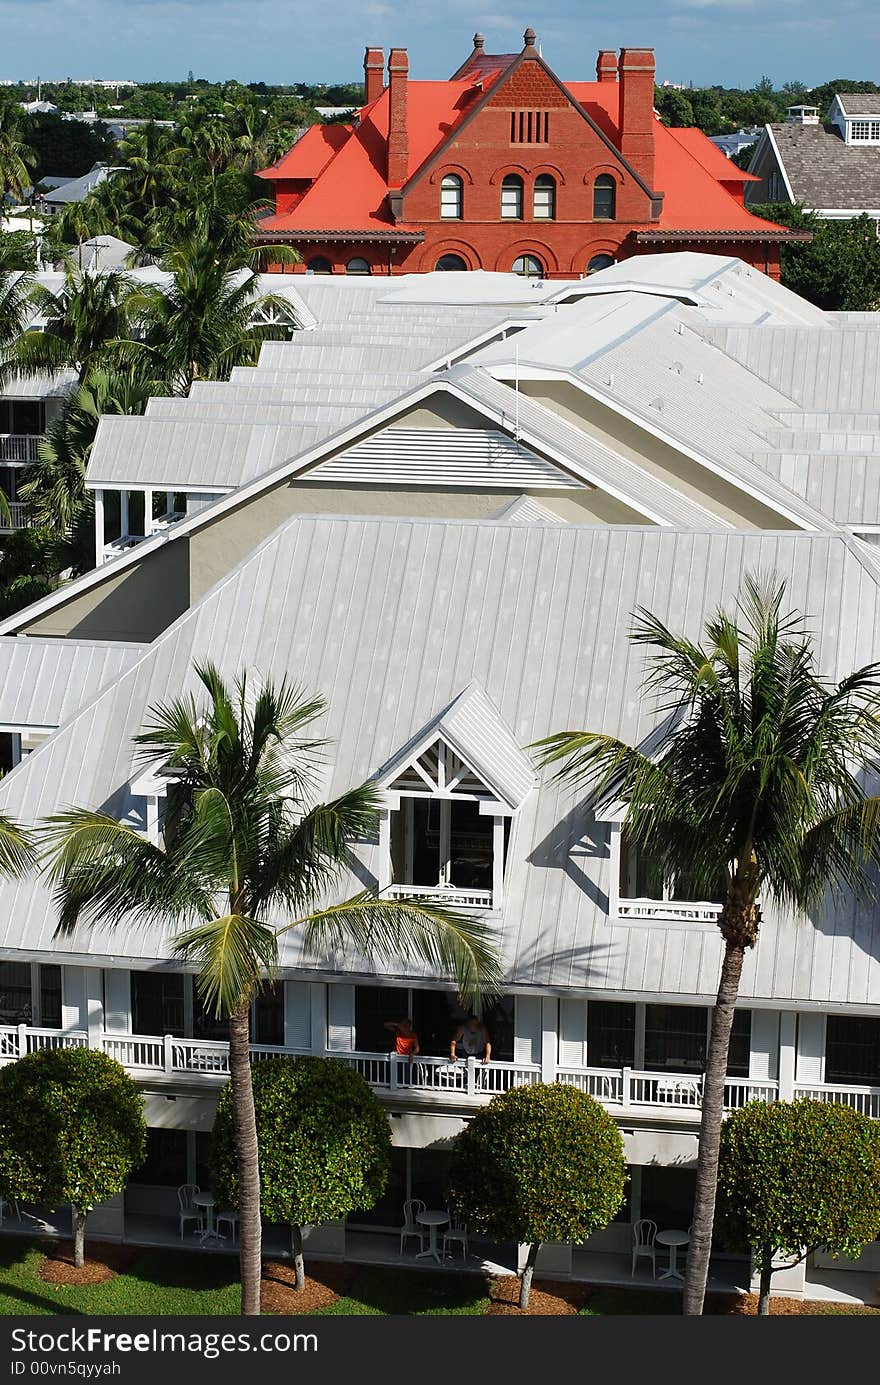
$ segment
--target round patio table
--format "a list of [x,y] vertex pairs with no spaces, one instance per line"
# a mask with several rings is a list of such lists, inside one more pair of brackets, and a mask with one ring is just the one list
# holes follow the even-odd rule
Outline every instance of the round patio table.
[[200,1192],[193,1195],[193,1205],[206,1210],[206,1226],[200,1234],[201,1245],[205,1246],[210,1241],[217,1243],[225,1239],[216,1230],[214,1220],[215,1197],[209,1192]]
[[429,1228],[429,1245],[428,1249],[417,1254],[415,1259],[433,1257],[439,1266],[442,1262],[437,1241],[438,1228],[447,1224],[449,1220],[448,1212],[444,1210],[428,1210],[417,1213],[416,1222]]
[[664,1246],[669,1248],[669,1263],[667,1269],[659,1276],[661,1280],[671,1278],[683,1281],[684,1277],[677,1268],[677,1250],[679,1246],[683,1246],[689,1243],[689,1233],[678,1230],[659,1231],[655,1237],[655,1244]]

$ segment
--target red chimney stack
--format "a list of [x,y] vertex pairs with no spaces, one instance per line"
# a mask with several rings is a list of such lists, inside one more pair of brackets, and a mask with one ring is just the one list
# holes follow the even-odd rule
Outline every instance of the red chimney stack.
[[408,55],[406,49],[391,49],[388,65],[389,101],[390,105],[389,120],[387,181],[390,188],[400,188],[407,179],[409,162],[407,112]]
[[654,110],[655,62],[653,49],[624,49],[620,53],[618,68],[620,92],[619,103],[619,145],[621,153],[650,188],[654,187]]
[[617,53],[613,50],[601,50],[598,55],[596,68],[597,82],[617,82]]
[[384,68],[384,54],[382,49],[368,46],[365,51],[364,63],[365,105],[369,106],[380,96],[384,88],[383,76]]

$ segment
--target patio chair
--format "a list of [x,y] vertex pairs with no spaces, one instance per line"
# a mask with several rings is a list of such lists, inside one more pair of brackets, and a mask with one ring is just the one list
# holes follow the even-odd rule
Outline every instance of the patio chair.
[[229,1228],[229,1233],[232,1243],[235,1244],[238,1234],[239,1214],[233,1210],[227,1209],[218,1213],[215,1219],[215,1226],[219,1235],[221,1226],[225,1223]]
[[179,1225],[180,1239],[183,1240],[186,1222],[196,1222],[199,1230],[204,1230],[204,1211],[194,1206],[192,1200],[195,1194],[200,1193],[199,1185],[184,1184],[179,1187],[177,1191],[179,1207]]
[[19,1202],[14,1198],[10,1198],[0,1195],[0,1226],[2,1226],[5,1219],[6,1212],[8,1208],[12,1208],[19,1223],[22,1219]]
[[400,1238],[400,1253],[403,1254],[405,1243],[408,1238],[413,1237],[418,1238],[420,1251],[424,1251],[424,1241],[425,1233],[423,1228],[417,1223],[416,1218],[419,1213],[426,1211],[426,1202],[416,1199],[412,1199],[404,1202],[404,1223],[401,1229]]
[[637,1259],[642,1258],[649,1258],[652,1263],[652,1277],[656,1278],[656,1257],[657,1251],[654,1243],[658,1228],[656,1223],[648,1219],[641,1219],[633,1224],[632,1260],[631,1277],[635,1274]]
[[449,1213],[449,1228],[443,1233],[442,1250],[445,1255],[450,1244],[460,1244],[462,1248],[462,1259],[465,1260],[469,1254],[468,1233],[466,1224]]

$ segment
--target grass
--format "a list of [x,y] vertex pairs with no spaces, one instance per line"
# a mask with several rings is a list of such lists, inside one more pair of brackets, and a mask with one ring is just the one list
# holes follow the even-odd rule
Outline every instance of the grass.
[[458,1277],[366,1268],[358,1272],[349,1294],[329,1307],[317,1311],[322,1315],[484,1315],[489,1302],[486,1280],[479,1276],[465,1275]]

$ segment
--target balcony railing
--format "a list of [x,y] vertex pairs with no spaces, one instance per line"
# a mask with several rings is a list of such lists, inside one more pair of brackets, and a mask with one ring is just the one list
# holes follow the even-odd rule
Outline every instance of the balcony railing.
[[707,902],[685,902],[668,900],[638,899],[618,899],[617,914],[620,919],[636,919],[649,921],[700,922],[713,923],[717,921],[722,909],[722,904]]
[[422,898],[452,907],[465,908],[492,909],[493,905],[493,890],[450,886],[422,886],[393,883],[382,893],[392,898]]
[[10,514],[8,519],[5,514],[0,514],[0,530],[7,532],[23,529],[30,527],[31,521],[28,508],[24,503],[15,501],[7,501]]
[[29,463],[38,460],[38,445],[41,440],[41,435],[27,434],[0,433],[0,463],[12,462]]
[[[452,1063],[446,1058],[420,1055],[411,1060],[401,1055],[349,1050],[328,1050],[324,1055],[355,1069],[382,1095],[411,1094],[456,1103],[481,1103],[512,1088],[553,1080],[573,1086],[600,1101],[614,1112],[649,1111],[674,1117],[694,1117],[702,1109],[702,1075],[560,1065],[553,1066],[493,1060],[486,1065],[474,1057]],[[137,1076],[202,1081],[215,1085],[230,1076],[228,1043],[221,1041],[130,1034],[71,1032],[21,1025],[0,1027],[0,1063],[11,1061],[43,1048],[97,1046]],[[795,1084],[792,1096],[846,1105],[880,1121],[880,1087],[816,1084]],[[735,1110],[754,1100],[771,1102],[780,1098],[777,1081],[729,1076],[725,1084],[725,1109]],[[265,1045],[251,1045],[253,1063],[277,1056],[306,1057],[306,1050]]]

